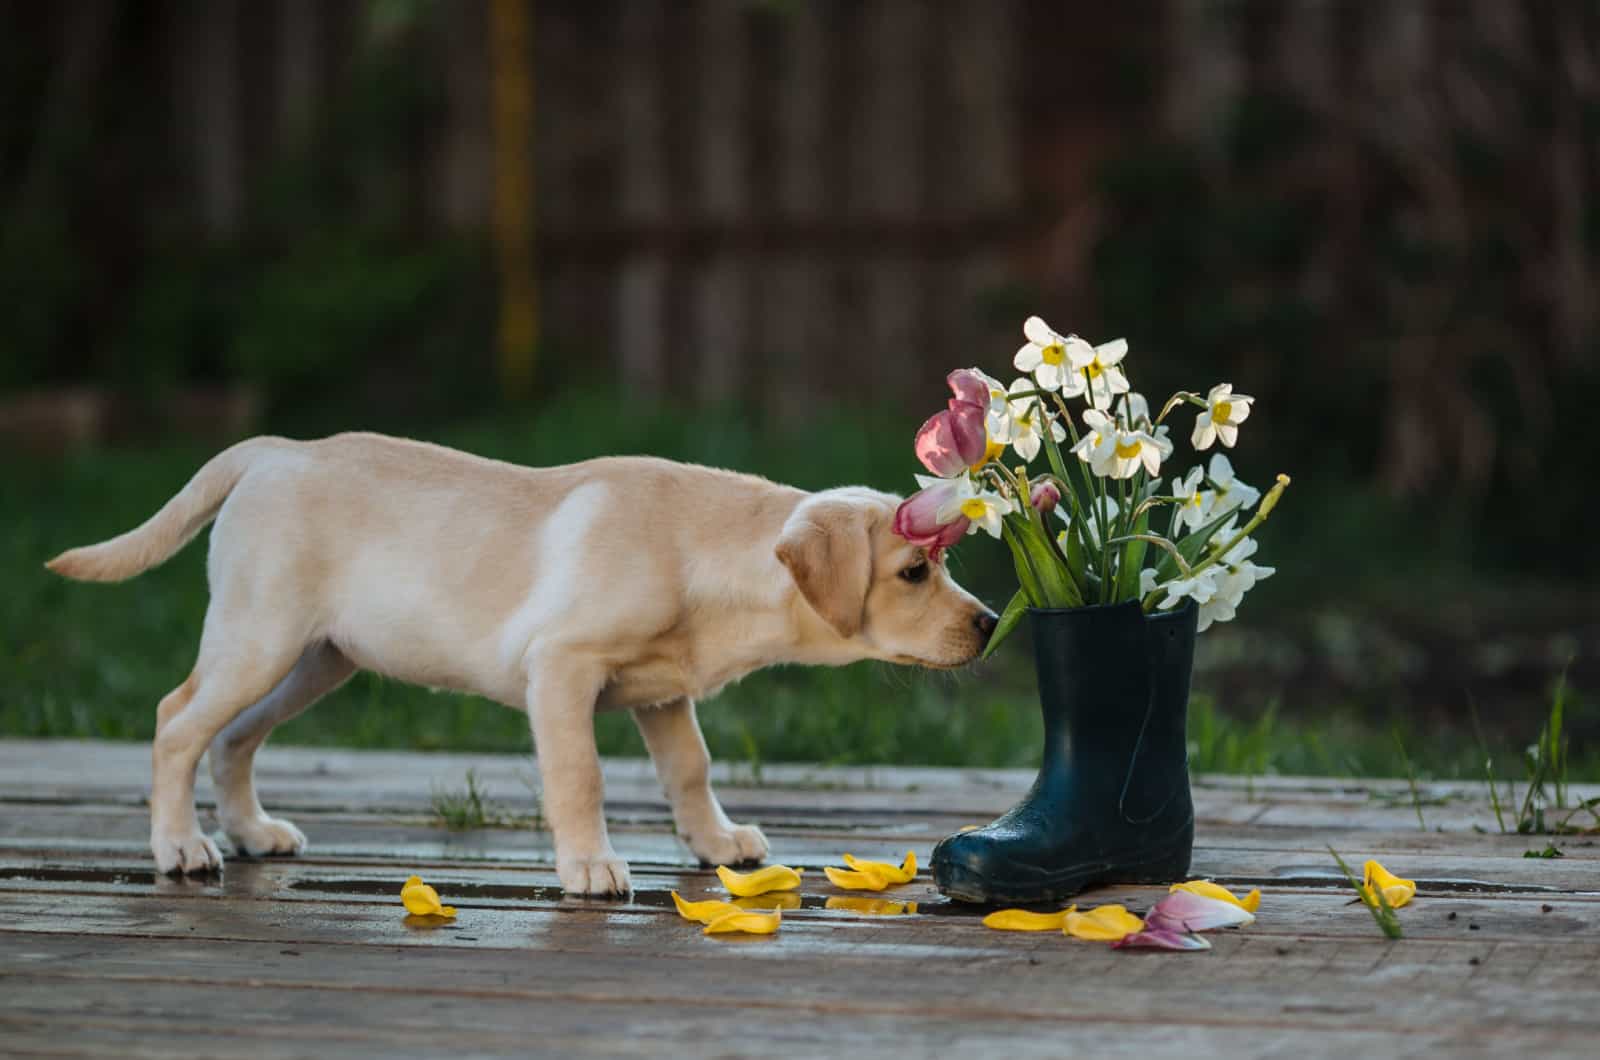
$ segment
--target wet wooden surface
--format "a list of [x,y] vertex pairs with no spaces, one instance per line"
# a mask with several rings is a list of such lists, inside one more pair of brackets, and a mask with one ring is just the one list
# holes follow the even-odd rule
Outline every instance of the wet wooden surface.
[[[537,826],[532,761],[514,756],[368,753],[268,748],[258,773],[264,804],[297,820],[313,845],[300,860],[230,861],[220,881],[157,879],[147,855],[148,749],[138,745],[0,742],[0,750],[0,1054],[140,1056],[532,1055],[769,1056],[1230,1056],[1593,1056],[1600,1036],[1600,847],[1594,837],[1557,838],[1563,859],[1523,858],[1548,840],[1500,834],[1480,784],[1425,784],[1422,830],[1405,783],[1277,778],[1198,778],[1195,874],[1265,893],[1256,925],[1214,935],[1210,954],[1129,953],[1053,935],[990,932],[971,908],[942,901],[925,876],[884,896],[917,904],[915,915],[873,916],[852,908],[819,870],[845,853],[894,860],[913,848],[923,864],[939,836],[1005,810],[1032,779],[1026,772],[768,767],[759,778],[722,766],[720,792],[733,817],[763,823],[778,860],[810,870],[777,936],[708,938],[672,911],[669,890],[694,898],[720,894],[719,882],[679,845],[647,762],[607,763],[613,842],[631,863],[637,892],[629,903],[563,898],[555,883],[548,835]],[[1398,942],[1385,941],[1336,872],[1329,844],[1355,865],[1373,855],[1420,886]],[[462,789],[468,767],[519,826],[457,833],[435,826],[427,809],[433,789]],[[407,918],[397,899],[401,880],[417,871],[460,913],[440,926]],[[1079,899],[1147,909],[1162,889],[1113,885]]]

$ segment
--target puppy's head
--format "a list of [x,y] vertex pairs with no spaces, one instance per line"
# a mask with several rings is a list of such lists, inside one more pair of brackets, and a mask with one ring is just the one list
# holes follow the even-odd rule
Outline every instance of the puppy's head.
[[925,549],[912,545],[892,531],[893,514],[901,498],[857,486],[816,493],[800,504],[786,522],[775,550],[806,602],[845,655],[942,668],[961,666],[978,657],[994,627],[995,614],[952,580],[943,563],[930,561]]

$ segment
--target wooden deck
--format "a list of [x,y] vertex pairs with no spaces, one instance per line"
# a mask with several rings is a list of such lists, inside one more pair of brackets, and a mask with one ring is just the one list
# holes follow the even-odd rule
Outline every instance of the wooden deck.
[[[671,910],[670,889],[698,898],[720,889],[677,842],[647,762],[607,763],[614,844],[631,861],[637,894],[630,903],[564,899],[557,890],[548,835],[530,828],[451,833],[430,824],[426,806],[433,786],[460,788],[469,765],[504,806],[527,811],[532,767],[528,758],[267,749],[258,770],[265,804],[300,823],[313,845],[302,860],[231,861],[220,883],[155,879],[146,849],[148,749],[137,745],[7,742],[0,757],[0,1054],[125,1056],[546,1055],[919,1057],[1200,1056],[1596,1056],[1600,1034],[1600,848],[1592,838],[1561,839],[1562,860],[1523,858],[1546,840],[1498,834],[1479,787],[1431,785],[1423,832],[1402,784],[1286,779],[1201,778],[1195,874],[1265,891],[1255,926],[1214,935],[1210,954],[1127,953],[1054,935],[990,932],[968,908],[942,901],[924,876],[892,896],[919,902],[916,915],[877,917],[826,907],[836,892],[819,872],[807,872],[802,901],[775,937],[707,938]],[[742,769],[725,770],[720,790],[732,816],[764,824],[778,860],[816,870],[845,853],[892,859],[911,847],[923,863],[938,837],[1007,808],[1031,778],[1022,772],[768,767],[758,784]],[[1355,865],[1372,855],[1420,885],[1400,942],[1385,941],[1333,868],[1329,844]],[[396,897],[402,879],[419,872],[461,911],[446,928],[409,923]],[[1145,910],[1161,889],[1118,885],[1085,897]]]

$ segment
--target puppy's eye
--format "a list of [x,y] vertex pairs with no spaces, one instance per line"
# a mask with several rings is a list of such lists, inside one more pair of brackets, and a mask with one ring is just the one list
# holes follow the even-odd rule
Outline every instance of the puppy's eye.
[[929,566],[927,562],[922,562],[899,571],[899,577],[911,583],[920,583],[926,580],[929,572]]

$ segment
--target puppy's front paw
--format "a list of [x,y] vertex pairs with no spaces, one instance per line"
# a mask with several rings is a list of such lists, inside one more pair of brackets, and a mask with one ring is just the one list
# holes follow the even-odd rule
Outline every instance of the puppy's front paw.
[[158,871],[163,874],[198,874],[221,871],[223,864],[222,854],[215,843],[196,828],[190,834],[168,835],[157,833],[152,836],[152,847]]
[[242,854],[253,857],[278,856],[293,856],[303,852],[307,844],[306,836],[291,822],[264,815],[251,820],[224,822],[224,830],[235,847]]
[[625,897],[631,893],[631,882],[627,863],[612,852],[600,855],[567,857],[557,856],[558,876],[564,892],[576,895],[611,896]]
[[731,865],[762,861],[769,852],[769,845],[760,829],[752,825],[732,825],[731,827],[707,831],[689,838],[689,844],[693,853],[706,865]]

